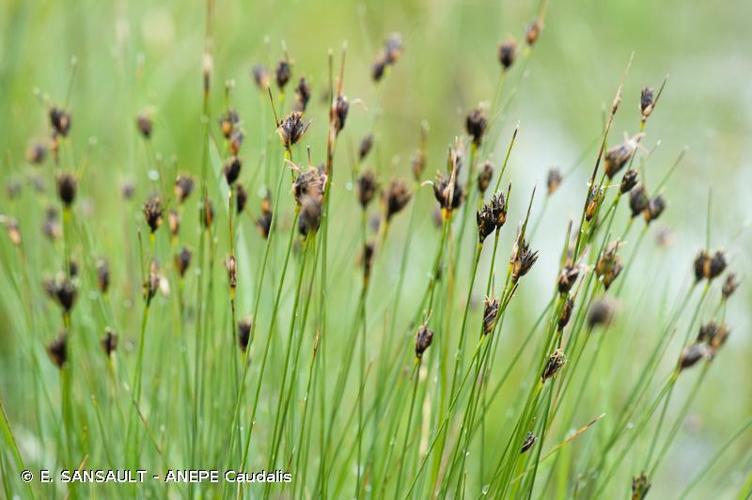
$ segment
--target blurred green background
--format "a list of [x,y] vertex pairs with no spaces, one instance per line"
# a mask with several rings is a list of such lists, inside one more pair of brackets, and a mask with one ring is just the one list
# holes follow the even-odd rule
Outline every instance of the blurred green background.
[[[543,33],[526,67],[507,81],[506,96],[511,96],[492,158],[498,161],[516,123],[521,131],[510,169],[517,196],[513,201],[509,221],[519,221],[526,196],[535,184],[542,192],[548,167],[572,168],[583,151],[592,153],[572,173],[547,208],[534,245],[547,250],[515,309],[510,331],[523,330],[544,306],[535,302],[554,277],[566,220],[577,217],[604,115],[632,52],[635,58],[625,82],[624,100],[610,142],[615,145],[625,133],[634,134],[639,124],[638,101],[641,86],[658,86],[666,74],[671,76],[642,143],[649,149],[661,142],[646,166],[648,179],[656,184],[682,149],[688,147],[686,157],[666,188],[669,209],[651,234],[630,277],[633,301],[622,304],[621,314],[630,327],[621,331],[634,337],[624,358],[641,355],[641,337],[653,334],[661,297],[674,297],[691,279],[691,259],[704,244],[708,195],[712,191],[711,246],[726,248],[733,268],[744,280],[726,316],[734,331],[718,367],[712,371],[654,487],[655,498],[672,498],[728,435],[752,413],[752,340],[752,293],[749,286],[752,215],[752,115],[751,2],[616,1],[554,0],[549,5]],[[315,160],[323,158],[326,112],[319,99],[327,83],[327,51],[348,43],[344,90],[354,104],[337,162],[343,174],[361,136],[373,129],[377,136],[376,168],[386,177],[394,173],[408,179],[410,155],[417,145],[421,120],[430,123],[428,174],[442,168],[446,146],[463,131],[465,113],[480,102],[492,100],[498,76],[496,44],[511,34],[519,39],[539,6],[531,2],[474,0],[304,1],[219,1],[213,19],[214,86],[212,106],[216,117],[223,105],[221,82],[235,80],[232,102],[241,114],[246,135],[244,176],[252,180],[251,211],[256,212],[264,184],[265,149],[273,129],[268,103],[253,84],[249,69],[258,62],[274,67],[285,44],[294,64],[294,79],[304,74],[315,87],[310,142]],[[201,1],[1,0],[0,5],[0,149],[3,154],[2,180],[26,182],[43,172],[24,163],[24,152],[31,139],[47,135],[45,98],[51,103],[70,102],[77,162],[86,162],[80,188],[95,234],[108,235],[94,242],[100,254],[113,254],[135,236],[123,228],[122,218],[138,220],[138,203],[156,187],[145,182],[149,168],[133,124],[136,113],[151,108],[155,118],[154,149],[166,159],[175,158],[179,169],[198,173],[201,160],[201,65],[205,36],[205,8]],[[752,437],[747,434],[722,470],[698,492],[727,494],[740,483],[739,470],[750,472]],[[401,32],[406,50],[399,62],[377,87],[370,81],[369,68],[383,40],[391,32]],[[405,290],[415,296],[422,286],[432,246],[416,245]],[[0,349],[9,360],[17,345],[12,336],[11,301],[4,292],[4,310],[0,312]],[[136,204],[123,214],[118,193],[123,182],[138,180]],[[11,390],[20,365],[2,364],[0,388]],[[393,282],[401,246],[394,244],[385,250],[392,265],[380,280]],[[249,253],[257,260],[263,244],[246,221]],[[430,216],[426,215],[418,230],[419,240],[435,238]],[[44,273],[57,270],[41,249],[32,249]],[[351,266],[356,254],[353,246],[341,248],[341,266]],[[348,242],[357,234],[354,220],[337,228]],[[347,287],[340,287],[331,300],[354,304]],[[435,204],[427,190],[418,197],[427,215]],[[655,236],[670,230],[669,247],[659,246]],[[249,303],[251,290],[241,290],[241,302]],[[406,220],[399,220],[394,230],[401,235]],[[71,57],[77,60],[75,77],[71,79]],[[27,213],[38,221],[42,207]],[[541,210],[544,196],[539,196],[533,210]],[[512,230],[507,232],[504,249],[509,247]]]

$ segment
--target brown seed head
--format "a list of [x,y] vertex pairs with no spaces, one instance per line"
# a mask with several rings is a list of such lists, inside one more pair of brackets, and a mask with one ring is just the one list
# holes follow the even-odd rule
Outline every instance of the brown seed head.
[[202,201],[200,209],[201,222],[203,229],[209,230],[213,224],[214,216],[214,210],[212,201],[206,196]]
[[298,222],[298,228],[300,233],[304,236],[316,232],[319,228],[321,220],[322,198],[319,197],[315,198],[306,194],[300,201],[300,210]]
[[391,33],[385,41],[384,44],[384,57],[387,64],[394,65],[399,59],[403,51],[403,44],[401,35],[398,33]]
[[383,77],[385,73],[388,64],[386,60],[383,55],[380,55],[374,62],[371,67],[371,76],[374,82],[379,82]]
[[146,201],[143,207],[143,212],[145,220],[150,229],[151,233],[154,233],[158,229],[162,222],[163,209],[160,198],[156,195],[154,195]]
[[428,328],[426,324],[422,324],[419,328],[417,332],[416,337],[415,349],[416,357],[420,359],[425,351],[431,345],[433,337],[433,331]]
[[558,281],[558,289],[559,293],[566,294],[569,292],[575,283],[579,275],[579,267],[571,263],[567,263],[562,270],[559,276]]
[[57,368],[62,369],[67,361],[67,333],[63,330],[56,339],[49,343],[46,349],[50,359]]
[[411,159],[411,168],[413,173],[413,177],[416,181],[420,181],[425,170],[426,166],[426,156],[424,151],[418,148],[414,153]]
[[116,333],[110,328],[106,326],[104,335],[101,340],[101,345],[104,352],[107,357],[111,357],[112,353],[116,351],[118,343],[118,337]]
[[371,274],[372,266],[373,262],[373,258],[375,254],[375,244],[372,242],[366,242],[364,245],[361,260],[363,266],[364,274],[364,279],[367,283]]
[[538,251],[531,251],[528,242],[525,241],[524,237],[521,233],[517,239],[510,261],[512,266],[512,282],[515,283],[523,276],[527,274],[539,257]]
[[644,211],[648,206],[650,201],[644,186],[640,184],[630,191],[629,204],[632,218],[636,217]]
[[715,355],[722,345],[727,341],[730,331],[724,323],[717,323],[712,321],[701,326],[698,334],[697,341],[699,343],[705,343],[710,349],[710,354]]
[[481,194],[485,193],[489,186],[493,176],[493,167],[490,161],[486,161],[482,166],[478,174],[477,179],[477,183],[478,189]]
[[236,128],[240,121],[239,115],[236,110],[232,109],[228,109],[219,119],[219,124],[220,130],[225,139],[229,140],[232,136]]
[[662,196],[658,195],[649,200],[649,202],[646,208],[643,212],[643,216],[645,220],[648,224],[657,219],[662,214],[666,207],[665,199]]
[[46,280],[44,284],[47,295],[58,303],[62,309],[64,313],[69,313],[75,304],[78,290],[75,282],[61,273],[53,279]]
[[236,211],[238,214],[242,213],[247,203],[248,198],[248,194],[244,186],[240,183],[236,183],[235,186]]
[[604,198],[605,193],[604,190],[595,185],[588,191],[588,198],[585,210],[585,220],[589,222],[593,219],[599,208]]
[[486,297],[484,301],[483,326],[483,334],[488,335],[493,332],[498,314],[499,308],[499,300],[491,297]]
[[181,219],[179,214],[176,210],[172,209],[168,211],[168,226],[172,237],[177,237],[179,233],[180,229]]
[[299,142],[302,137],[308,129],[309,124],[303,122],[302,113],[295,111],[291,113],[282,121],[277,130],[279,136],[284,147],[289,149],[292,146]]
[[58,107],[54,106],[49,109],[49,121],[55,135],[58,135],[66,138],[71,128],[71,117],[70,113]]
[[476,213],[476,219],[478,231],[478,235],[479,243],[482,244],[488,236],[496,230],[496,223],[494,211],[491,202],[490,202],[483,205]]
[[242,352],[246,352],[247,349],[251,341],[251,332],[253,327],[253,323],[251,317],[249,316],[242,319],[238,322],[238,344]]
[[508,70],[513,64],[515,60],[517,48],[517,42],[512,38],[510,38],[500,44],[498,48],[498,59],[501,65],[503,70]]
[[258,64],[253,67],[251,71],[251,75],[256,85],[260,90],[265,91],[269,86],[269,74],[267,69],[264,65]]
[[487,127],[487,119],[484,110],[481,108],[476,108],[467,115],[465,123],[466,130],[472,139],[473,144],[476,146],[480,146]]
[[243,142],[245,136],[242,130],[238,128],[233,131],[229,140],[228,146],[229,150],[232,155],[238,155]]
[[634,476],[632,480],[632,491],[631,500],[642,500],[646,497],[651,485],[644,471],[638,476]]
[[640,100],[640,111],[642,115],[643,119],[647,119],[653,111],[654,107],[654,92],[652,88],[648,87],[644,87],[641,91]]
[[136,121],[136,125],[139,132],[144,139],[150,139],[152,134],[153,128],[153,121],[150,115],[146,112],[142,112],[137,116]]
[[545,366],[540,379],[544,382],[548,379],[552,378],[560,369],[566,362],[566,357],[564,354],[563,350],[559,348],[554,351],[550,356]]
[[706,344],[702,343],[695,343],[686,347],[682,352],[679,361],[679,370],[682,371],[693,366],[702,359],[711,355],[710,350]]
[[295,89],[295,107],[296,111],[304,112],[306,109],[311,97],[312,93],[310,86],[304,77],[301,77]]
[[143,289],[144,299],[147,305],[149,305],[159,288],[161,279],[159,272],[159,265],[157,260],[153,259],[150,264],[149,272],[143,285]]
[[625,142],[610,149],[606,153],[604,157],[604,170],[608,178],[612,179],[627,163],[631,159],[635,152],[642,136],[640,133],[631,138],[627,138]]
[[503,193],[497,193],[491,197],[489,202],[492,208],[496,227],[497,230],[501,229],[505,223],[507,218],[507,214],[508,208]]
[[621,242],[613,242],[608,245],[606,250],[601,256],[597,262],[595,268],[595,273],[602,281],[606,290],[607,290],[623,269],[622,259],[617,253],[620,243]]
[[225,262],[225,266],[227,271],[228,277],[228,282],[231,289],[235,289],[237,286],[237,266],[236,259],[234,255],[229,255]]
[[321,169],[314,167],[310,167],[298,175],[293,184],[293,190],[295,199],[298,205],[302,205],[303,198],[310,197],[320,200],[323,198],[327,178],[325,173]]
[[733,273],[729,273],[727,276],[722,288],[722,296],[724,300],[728,300],[729,297],[735,292],[739,285],[736,275]]
[[121,194],[124,200],[131,200],[135,193],[135,187],[133,183],[129,181],[124,181],[121,186]]
[[532,47],[537,41],[539,37],[542,30],[542,24],[539,19],[535,19],[534,21],[527,26],[525,35],[527,44]]
[[433,186],[435,197],[441,208],[445,211],[450,212],[455,209],[459,208],[463,200],[464,195],[462,187],[456,175],[452,176],[445,174],[437,173]]
[[374,142],[374,138],[373,134],[368,134],[364,136],[360,143],[358,153],[360,162],[364,161],[372,149]]
[[362,208],[365,209],[374,197],[378,189],[378,183],[375,174],[370,170],[366,170],[358,177],[357,182],[358,198]]
[[336,134],[339,134],[342,130],[344,128],[349,111],[349,103],[346,97],[342,95],[338,95],[333,102],[333,108],[332,110],[334,119],[333,124]]
[[400,179],[393,179],[390,184],[388,189],[383,194],[386,213],[386,220],[388,221],[395,215],[404,209],[410,200],[412,196],[406,184]]
[[67,207],[71,206],[75,200],[77,191],[77,181],[73,174],[67,172],[63,172],[57,176],[57,191],[60,201]]
[[47,147],[44,143],[36,141],[31,144],[27,147],[25,156],[27,161],[33,165],[37,165],[42,164],[45,160],[47,156]]
[[547,192],[549,196],[556,192],[560,186],[563,180],[562,175],[558,168],[552,168],[548,171],[547,178]]
[[228,184],[228,185],[232,186],[237,180],[240,174],[242,167],[242,162],[237,156],[233,156],[227,159],[223,167],[223,173]]
[[192,177],[186,174],[182,174],[177,176],[174,186],[174,193],[178,203],[182,203],[190,196],[193,191],[195,183]]
[[292,77],[292,68],[290,62],[285,59],[281,59],[276,67],[275,74],[276,84],[280,91],[284,91],[284,88]]
[[180,277],[184,277],[186,272],[190,265],[192,257],[192,253],[189,248],[184,246],[174,257],[174,264],[177,271]]
[[572,297],[568,297],[564,304],[561,312],[559,317],[557,326],[559,331],[563,331],[566,326],[571,318],[572,313],[574,305],[574,301]]
[[53,241],[60,237],[62,233],[62,230],[59,221],[59,215],[57,209],[51,206],[46,209],[42,230],[45,236],[52,241]]
[[108,261],[102,258],[101,258],[97,260],[96,264],[97,284],[98,288],[102,294],[106,294],[109,288],[110,284],[110,271]]
[[620,192],[623,194],[629,192],[637,185],[638,181],[639,175],[637,171],[633,169],[628,169],[624,174],[621,181],[620,186]]
[[18,246],[21,244],[22,239],[20,230],[17,220],[9,217],[4,220],[4,225],[10,240],[13,245]]
[[260,233],[264,239],[268,238],[271,227],[272,219],[272,211],[271,198],[268,191],[261,204],[260,214],[256,221],[256,225]]
[[587,322],[590,329],[592,329],[597,326],[608,326],[611,322],[613,320],[615,309],[613,302],[606,298],[596,300],[592,303],[588,312]]

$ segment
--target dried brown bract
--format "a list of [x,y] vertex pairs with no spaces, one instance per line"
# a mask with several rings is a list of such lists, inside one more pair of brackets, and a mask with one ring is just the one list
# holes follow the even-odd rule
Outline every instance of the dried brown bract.
[[635,153],[643,134],[638,134],[633,137],[627,138],[623,143],[608,150],[604,157],[604,170],[608,178],[611,179],[625,166]]
[[212,201],[208,197],[204,197],[201,203],[200,210],[200,218],[203,229],[210,230],[214,220],[214,207]]
[[178,203],[182,203],[190,196],[194,189],[195,184],[194,180],[190,175],[182,174],[177,176],[175,181],[174,188],[174,193]]
[[143,206],[143,212],[145,220],[152,234],[159,228],[162,222],[163,210],[161,201],[159,197],[155,195],[148,199]]
[[464,196],[462,187],[456,175],[449,175],[437,173],[433,186],[435,197],[443,211],[449,212],[460,207],[463,200]]
[[358,197],[361,207],[365,209],[375,196],[378,189],[378,183],[375,174],[370,170],[366,170],[357,178],[357,185]]
[[655,102],[654,97],[654,92],[652,88],[648,87],[644,87],[641,91],[640,98],[640,111],[643,119],[647,119],[653,111]]
[[557,323],[558,331],[563,331],[567,324],[569,323],[574,306],[574,299],[568,296],[563,306]]
[[69,207],[74,203],[77,192],[77,181],[73,174],[67,172],[63,172],[57,176],[56,180],[58,197],[65,207]]
[[489,186],[493,176],[493,167],[490,161],[485,161],[481,167],[477,177],[477,182],[478,190],[481,194],[481,195],[485,193]]
[[566,357],[564,354],[563,350],[559,348],[554,351],[550,356],[543,370],[541,377],[542,382],[544,382],[548,379],[552,378],[561,368],[566,362]]
[[46,350],[49,357],[52,362],[57,368],[62,369],[68,359],[67,340],[67,332],[62,331],[57,338],[48,344]]
[[339,134],[344,128],[349,111],[349,103],[346,97],[342,95],[337,95],[334,101],[332,110],[334,119],[333,124],[336,134]]
[[473,143],[476,147],[480,146],[488,124],[487,121],[484,110],[481,108],[476,108],[467,115],[465,122],[466,131],[471,138]]
[[558,190],[563,180],[562,175],[558,168],[552,168],[548,170],[547,179],[547,192],[549,196],[550,196]]
[[585,209],[585,220],[589,222],[594,218],[603,200],[605,195],[604,190],[598,186],[594,186],[588,191],[588,196],[587,203]]
[[419,328],[416,335],[415,352],[418,359],[422,358],[422,356],[427,349],[431,345],[434,333],[426,324],[422,324]]
[[735,292],[739,285],[736,275],[733,273],[729,273],[727,276],[722,288],[722,296],[724,300],[728,300],[729,297]]
[[320,200],[323,196],[326,185],[327,176],[321,169],[314,167],[310,167],[298,175],[293,184],[293,190],[295,199],[299,206],[305,197],[311,197]]
[[571,263],[567,263],[563,268],[559,275],[557,286],[559,293],[565,294],[569,292],[575,283],[579,275],[579,267]]
[[240,121],[238,113],[233,109],[229,109],[219,118],[219,124],[220,130],[225,139],[229,140],[232,136],[234,132]]
[[302,114],[298,111],[294,111],[287,116],[280,124],[277,130],[279,136],[284,147],[288,149],[292,146],[298,143],[307,130],[310,123],[303,123]]
[[493,332],[496,322],[499,310],[499,300],[491,297],[486,297],[484,301],[483,326],[483,334],[488,335]]
[[534,21],[527,26],[525,34],[526,41],[528,45],[532,47],[537,41],[539,37],[542,30],[542,24],[539,19],[535,19]]
[[490,202],[483,205],[476,213],[476,219],[478,231],[478,235],[479,243],[482,244],[488,236],[496,230],[494,211]]
[[388,189],[383,194],[384,202],[386,213],[386,220],[389,221],[395,215],[404,209],[410,200],[412,195],[404,181],[400,179],[395,179],[391,181]]
[[103,336],[100,342],[103,350],[105,354],[108,358],[116,351],[118,343],[118,337],[116,333],[111,329],[107,327]]
[[714,355],[727,340],[730,333],[730,331],[724,323],[717,323],[712,321],[701,326],[698,334],[697,341],[699,343],[704,343],[709,347],[711,355]]
[[159,289],[161,280],[159,265],[157,260],[153,259],[150,264],[148,276],[146,278],[143,284],[143,293],[147,308]]

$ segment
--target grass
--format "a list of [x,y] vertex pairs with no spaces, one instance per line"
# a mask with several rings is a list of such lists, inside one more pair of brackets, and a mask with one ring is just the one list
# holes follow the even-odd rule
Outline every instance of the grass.
[[[415,95],[430,87],[415,66],[421,50],[412,33],[372,35],[361,10],[358,36],[384,43],[344,43],[341,50],[315,53],[269,44],[252,53],[267,69],[234,81],[237,56],[225,46],[231,39],[224,5],[208,0],[203,15],[185,14],[200,30],[166,67],[190,64],[190,92],[175,80],[155,93],[142,78],[149,65],[128,46],[115,49],[118,72],[100,79],[116,95],[108,122],[95,127],[103,89],[92,89],[83,69],[99,57],[82,54],[68,65],[39,58],[55,70],[34,95],[34,110],[16,118],[38,147],[27,152],[27,139],[12,131],[4,143],[6,193],[0,204],[0,221],[8,234],[0,238],[0,315],[7,326],[0,336],[0,468],[5,496],[211,497],[540,498],[658,496],[668,491],[746,499],[751,492],[748,403],[724,396],[722,416],[711,414],[721,384],[744,379],[744,313],[733,306],[745,298],[740,238],[716,219],[729,200],[698,195],[704,214],[675,213],[671,201],[694,181],[686,166],[693,154],[666,140],[671,159],[657,153],[675,81],[661,78],[651,96],[635,80],[641,57],[628,56],[625,71],[613,70],[603,113],[584,111],[597,137],[571,138],[576,147],[554,186],[530,182],[525,144],[536,124],[516,109],[545,74],[549,26],[555,35],[567,18],[544,0],[524,13],[542,32],[527,32],[520,13],[516,45],[486,46],[498,61],[482,66],[467,58],[462,114],[448,112],[430,129],[419,117],[418,105],[452,109],[448,99],[400,100],[400,91]],[[63,483],[59,470],[145,469],[145,483]],[[650,245],[667,218],[705,242],[696,249]],[[169,470],[218,470],[218,482],[166,481]],[[21,68],[22,46],[6,43],[7,64]],[[172,19],[159,9],[146,16],[165,33]],[[72,23],[88,18],[79,8],[52,10]],[[701,449],[690,474],[683,473],[685,448]],[[0,99],[1,109],[16,109],[22,100],[13,92]],[[484,188],[476,178],[487,160],[494,175]],[[250,317],[247,349],[242,349],[239,322]],[[3,9],[22,20],[27,8],[14,4]],[[13,76],[2,83],[13,91],[26,82]],[[53,483],[39,482],[41,468],[53,471]],[[355,147],[369,134],[375,142],[370,150]],[[445,53],[447,61],[463,59],[457,47]],[[366,45],[383,75],[361,53]],[[19,476],[26,468],[35,475],[27,484]],[[616,131],[622,125],[632,134],[623,140]]]

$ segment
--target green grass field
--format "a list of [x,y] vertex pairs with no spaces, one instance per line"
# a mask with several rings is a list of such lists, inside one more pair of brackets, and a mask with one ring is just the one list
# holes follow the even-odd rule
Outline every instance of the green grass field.
[[749,498],[752,493],[750,225],[752,100],[748,82],[751,5],[626,2],[392,1],[244,2],[46,1],[3,0],[0,7],[0,148],[3,152],[0,205],[0,498],[434,498]]

